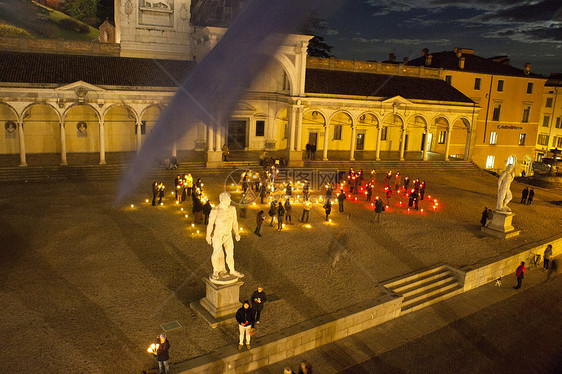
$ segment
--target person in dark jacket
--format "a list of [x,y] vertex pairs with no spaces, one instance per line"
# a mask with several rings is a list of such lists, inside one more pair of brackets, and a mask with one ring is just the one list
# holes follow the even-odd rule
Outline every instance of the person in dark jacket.
[[162,204],[162,200],[164,196],[164,191],[165,187],[161,182],[158,187],[158,195],[159,197],[158,204]]
[[529,194],[529,190],[527,186],[526,185],[522,192],[521,202],[519,203],[523,204],[526,204],[528,195]]
[[166,333],[161,333],[158,337],[156,342],[157,348],[153,355],[155,355],[159,365],[159,373],[162,374],[162,373],[169,374],[169,352],[170,344],[166,337]]
[[488,219],[488,211],[487,207],[485,207],[482,213],[481,219],[480,222],[482,227],[485,227],[487,223]]
[[383,199],[378,198],[375,202],[375,222],[380,223],[380,218],[381,214],[384,209],[384,204],[382,200]]
[[285,213],[285,221],[292,225],[292,219],[291,215],[292,211],[292,206],[289,198],[288,197],[285,201],[284,205]]
[[248,300],[245,300],[242,307],[237,310],[235,317],[239,325],[239,333],[240,333],[238,350],[240,350],[243,348],[244,338],[245,336],[246,344],[247,348],[250,349],[250,333],[251,329],[254,325],[254,318],[255,312],[250,308],[250,304]]
[[298,374],[312,374],[313,372],[312,367],[308,362],[304,361],[302,361],[299,367],[299,369]]
[[255,312],[255,316],[254,320],[255,324],[260,324],[260,319],[261,313],[263,310],[264,304],[267,300],[267,297],[262,285],[258,285],[257,290],[252,293],[250,301],[251,303],[251,307]]
[[317,147],[316,144],[311,144],[311,148],[310,146],[311,152],[311,160],[315,160]]
[[544,259],[543,266],[545,270],[548,270],[550,260],[553,254],[552,249],[552,245],[550,244],[548,244],[544,252],[543,259]]
[[262,236],[261,233],[260,234],[262,224],[265,219],[263,210],[260,210],[257,215],[256,218],[256,224],[257,224],[256,228],[254,232],[257,236],[261,237]]
[[306,153],[306,157],[309,161],[311,158],[311,144],[309,143],[307,143],[305,147]]
[[277,211],[278,229],[278,231],[280,231],[282,230],[284,218],[285,210],[283,206],[283,203],[279,202],[278,204]]
[[292,187],[290,182],[289,182],[286,187],[286,195],[289,197],[293,196],[292,195]]
[[275,219],[275,217],[277,213],[277,202],[275,201],[273,201],[270,206],[268,213],[271,218],[270,227],[273,227],[273,223]]
[[532,186],[531,188],[528,195],[527,201],[527,205],[531,205],[533,199],[535,194],[534,189]]
[[371,201],[372,198],[373,186],[371,182],[369,182],[366,187],[366,199],[367,201]]
[[203,213],[203,205],[199,197],[193,194],[192,199],[192,212],[194,215],[194,222],[197,224],[201,223],[203,219],[202,215]]
[[325,212],[326,216],[325,220],[327,221],[329,220],[329,216],[331,213],[331,203],[328,199],[324,205]]
[[202,209],[204,217],[204,224],[207,225],[208,225],[209,220],[209,216],[212,209],[212,207],[208,199],[204,205],[203,205]]
[[337,197],[339,208],[339,212],[342,213],[344,212],[344,201],[346,198],[346,196],[342,188],[340,191],[340,192]]
[[424,200],[425,191],[426,185],[425,181],[422,181],[420,185],[420,191],[419,189],[420,196],[420,200]]
[[265,185],[264,183],[260,183],[259,188],[260,203],[263,204],[264,204],[264,198],[265,198],[267,194],[267,190]]
[[152,191],[153,197],[152,202],[152,206],[155,206],[156,204],[156,198],[158,194],[158,184],[155,180],[152,185]]
[[525,262],[521,262],[521,265],[516,269],[516,273],[515,273],[517,280],[517,286],[513,287],[516,289],[520,289],[522,284],[522,280],[524,279],[524,275],[526,271]]

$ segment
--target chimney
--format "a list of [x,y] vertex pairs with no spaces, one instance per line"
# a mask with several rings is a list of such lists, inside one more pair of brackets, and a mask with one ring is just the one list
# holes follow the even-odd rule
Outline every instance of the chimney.
[[464,69],[465,63],[465,57],[460,57],[459,60],[458,66],[460,69]]
[[532,63],[525,63],[524,66],[524,73],[527,75],[529,75],[531,70],[532,65],[530,64]]
[[424,48],[423,50],[422,48],[422,57],[424,57],[428,55],[429,54],[429,50],[428,48]]
[[408,64],[409,58],[408,57],[404,57],[403,62],[404,65],[407,65]]
[[395,54],[393,53],[389,53],[388,61],[391,63],[395,62]]
[[430,54],[426,56],[425,61],[425,66],[430,66],[432,63],[432,55]]

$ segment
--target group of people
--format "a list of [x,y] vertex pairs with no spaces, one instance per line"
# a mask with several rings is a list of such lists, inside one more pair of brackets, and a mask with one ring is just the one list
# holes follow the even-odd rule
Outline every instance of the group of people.
[[[552,245],[548,244],[544,251],[543,256],[543,269],[547,271],[547,282],[551,277],[555,280],[557,275],[558,269],[558,259],[553,259],[552,256],[553,256]],[[513,289],[520,289],[522,285],[522,282],[525,276],[526,270],[525,262],[523,260],[517,268],[515,273],[517,284]]]
[[305,147],[306,152],[306,156],[308,160],[315,160],[317,147],[315,143],[307,143]]
[[533,186],[529,189],[526,185],[522,192],[521,201],[520,203],[526,205],[531,205],[533,199],[535,194]]
[[242,350],[245,340],[247,349],[251,349],[250,342],[251,336],[254,332],[255,325],[260,323],[261,314],[263,310],[265,302],[267,301],[267,296],[262,285],[258,285],[257,290],[253,292],[249,300],[245,300],[237,311],[235,317],[239,327],[239,344],[238,349]]

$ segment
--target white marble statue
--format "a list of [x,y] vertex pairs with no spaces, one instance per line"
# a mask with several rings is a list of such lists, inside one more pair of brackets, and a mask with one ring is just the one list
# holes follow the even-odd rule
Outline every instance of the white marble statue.
[[510,190],[510,186],[514,178],[514,164],[508,164],[505,171],[500,174],[498,182],[498,189],[496,211],[499,212],[511,212],[511,209],[506,205],[512,200],[512,194]]
[[227,271],[225,265],[227,265],[231,275],[240,278],[245,276],[235,270],[233,254],[234,244],[232,235],[233,231],[237,242],[240,240],[239,229],[237,219],[237,215],[235,207],[230,205],[231,201],[229,192],[224,192],[219,195],[219,204],[211,210],[206,236],[207,243],[213,246],[213,251],[211,258],[213,269],[211,280],[219,280],[222,275],[226,275]]

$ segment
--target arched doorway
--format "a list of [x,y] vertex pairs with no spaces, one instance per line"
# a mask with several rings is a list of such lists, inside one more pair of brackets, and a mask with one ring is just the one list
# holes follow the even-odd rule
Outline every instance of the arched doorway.
[[136,117],[132,109],[123,105],[114,105],[107,110],[104,115],[105,135],[105,142],[106,152],[132,152],[136,150],[136,140],[135,135],[136,131],[135,127],[136,123]]
[[94,152],[99,152],[99,136],[100,132],[99,126],[100,118],[97,111],[89,105],[83,104],[80,104],[69,107],[64,115],[66,141],[66,145],[68,154],[68,164],[84,163],[89,164],[96,164],[100,161],[99,156]]
[[337,155],[337,159],[346,158],[351,147],[352,137],[352,126],[353,122],[352,118],[348,113],[340,111],[333,114],[330,119],[329,133],[327,134],[328,138],[328,149],[333,155]]
[[[365,113],[360,115],[356,123],[357,130],[356,131],[356,151],[375,151],[377,143],[377,135],[379,122],[377,118],[374,114],[370,113]],[[361,140],[363,143],[363,149],[360,149],[359,144]]]
[[24,132],[25,146],[28,164],[60,165],[61,161],[61,140],[60,119],[59,115],[52,106],[45,104],[32,104],[23,111]]
[[424,148],[427,147],[427,143],[428,137],[426,132],[427,122],[421,115],[415,115],[409,119],[406,127],[405,144],[405,159],[422,159]]
[[451,134],[450,147],[449,152],[450,158],[461,160],[466,160],[468,156],[467,154],[467,145],[469,133],[469,129],[470,125],[468,120],[464,118],[461,118],[454,121],[453,124]]
[[0,123],[1,127],[0,146],[1,164],[8,166],[16,166],[19,162],[19,157],[17,156],[19,152],[19,137],[17,125],[18,118],[15,109],[8,105],[0,102]]
[[433,120],[430,126],[430,132],[431,144],[428,144],[428,151],[432,152],[431,159],[444,159],[446,151],[446,143],[447,139],[449,122],[445,117],[439,116]]
[[381,157],[388,159],[397,159],[399,156],[400,147],[402,135],[403,121],[401,117],[394,114],[388,115],[390,116],[385,117],[382,123],[381,138]]
[[309,110],[303,114],[303,118],[302,129],[303,133],[302,138],[302,143],[301,145],[302,149],[306,149],[306,144],[315,145],[317,153],[316,151],[315,159],[319,159],[318,154],[319,151],[323,150],[324,144],[324,136],[326,125],[326,119],[324,115],[321,111],[317,110]]

